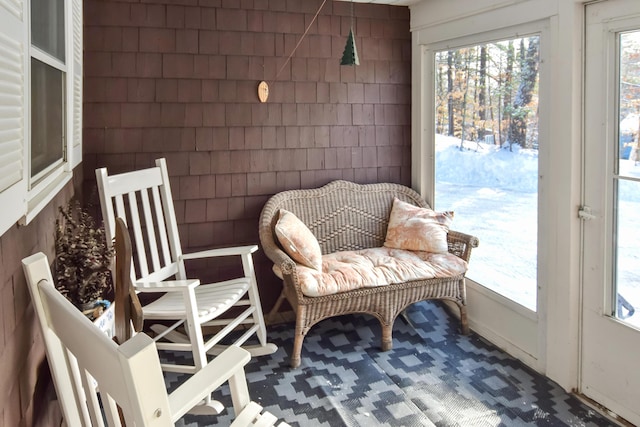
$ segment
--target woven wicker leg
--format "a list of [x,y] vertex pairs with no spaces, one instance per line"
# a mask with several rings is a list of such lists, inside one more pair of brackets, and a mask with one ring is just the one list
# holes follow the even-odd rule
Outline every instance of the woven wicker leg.
[[291,356],[291,368],[297,368],[301,363],[301,351],[304,338],[304,334],[296,332],[294,340],[293,350]]
[[468,323],[466,306],[459,303],[460,313],[461,328],[461,332],[463,335],[467,335],[471,332],[470,331]]
[[296,312],[296,320],[294,342],[291,357],[291,368],[297,368],[301,362],[301,351],[304,338],[309,329],[307,315],[307,306],[298,304]]
[[387,351],[392,349],[392,328],[393,324],[386,325],[382,323],[381,322],[382,332],[381,343],[381,347],[382,351]]

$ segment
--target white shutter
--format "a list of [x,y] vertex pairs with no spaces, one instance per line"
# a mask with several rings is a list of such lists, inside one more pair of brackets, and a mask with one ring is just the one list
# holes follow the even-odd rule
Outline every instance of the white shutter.
[[66,34],[68,58],[66,66],[67,78],[66,112],[67,120],[67,162],[64,169],[55,171],[36,184],[34,188],[29,188],[28,169],[29,150],[27,145],[30,135],[28,125],[30,92],[29,87],[29,26],[27,8],[29,4],[26,0],[0,0],[0,207],[0,236],[16,223],[27,224],[49,203],[71,178],[73,168],[82,161],[82,64],[83,60],[82,41],[82,0],[67,0],[66,17],[65,22],[69,23]]
[[21,22],[24,14],[23,6],[23,2],[19,0],[0,0],[0,6],[12,14]]
[[23,75],[24,77],[23,62],[24,49],[22,45],[4,34],[0,33],[0,192],[6,189],[22,179],[23,164],[24,116]]
[[24,157],[25,153],[25,127],[26,119],[25,89],[27,56],[26,43],[26,27],[23,20],[26,15],[24,2],[19,0],[0,0],[0,207],[0,235],[17,222],[26,209],[25,197],[27,189]]
[[68,69],[71,77],[69,80],[72,85],[70,96],[71,96],[69,114],[71,115],[70,132],[68,144],[70,148],[68,161],[72,169],[82,161],[82,88],[83,84],[82,80],[83,52],[83,19],[82,0],[72,0],[71,9],[72,7],[72,57]]

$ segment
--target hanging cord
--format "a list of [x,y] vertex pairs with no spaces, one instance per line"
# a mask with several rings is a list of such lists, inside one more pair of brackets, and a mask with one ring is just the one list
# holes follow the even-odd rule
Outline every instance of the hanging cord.
[[327,1],[328,0],[324,0],[315,14],[312,20],[307,27],[305,31],[298,41],[296,45],[290,54],[285,62],[281,67],[278,72],[275,78],[276,81],[280,74],[291,59],[297,49],[308,32],[311,26],[315,21],[321,10]]
[[[350,5],[350,16],[351,20],[350,24],[351,30],[353,33],[354,23],[354,4],[353,0],[351,0]],[[355,36],[355,33],[354,34]]]

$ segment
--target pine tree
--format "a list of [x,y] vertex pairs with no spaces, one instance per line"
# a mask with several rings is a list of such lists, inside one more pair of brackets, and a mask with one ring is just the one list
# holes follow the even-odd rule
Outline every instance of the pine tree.
[[509,139],[510,144],[516,144],[522,147],[526,147],[527,120],[530,110],[530,105],[537,81],[538,71],[539,36],[528,38],[528,47],[525,51],[524,43],[524,39],[521,39],[520,56],[521,72],[521,76],[518,88],[513,104],[511,115],[512,119],[510,124]]

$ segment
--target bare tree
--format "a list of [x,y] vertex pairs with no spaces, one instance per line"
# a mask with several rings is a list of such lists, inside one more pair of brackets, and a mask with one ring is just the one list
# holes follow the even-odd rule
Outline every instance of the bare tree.
[[494,143],[503,146],[516,143],[529,147],[537,137],[535,131],[537,124],[537,85],[539,38],[536,36],[529,39],[512,39],[476,46],[443,51],[436,53],[436,65],[435,108],[436,132],[460,138],[460,150],[465,146],[465,141],[475,141],[479,147],[485,136],[492,135]]
[[465,75],[464,91],[462,96],[461,117],[460,148],[462,151],[465,138],[466,124],[467,106],[467,102],[469,87],[469,83],[471,71],[469,66],[471,62],[471,53],[472,49],[466,49],[465,67],[463,68]]
[[486,114],[487,104],[486,99],[487,61],[487,45],[482,45],[480,49],[480,56],[479,61],[480,63],[478,73],[478,100],[479,118],[483,126],[485,125],[482,122],[486,121]]
[[447,76],[448,98],[448,135],[453,137],[454,133],[454,123],[453,119],[454,115],[453,100],[453,62],[454,51],[449,50],[447,54]]
[[[503,83],[503,120],[507,120],[507,130],[510,130],[511,112],[511,94],[513,83],[513,69],[515,54],[513,40],[509,40],[507,51],[507,60],[505,73],[505,77]],[[507,141],[510,141],[511,137],[510,133],[507,131]]]

